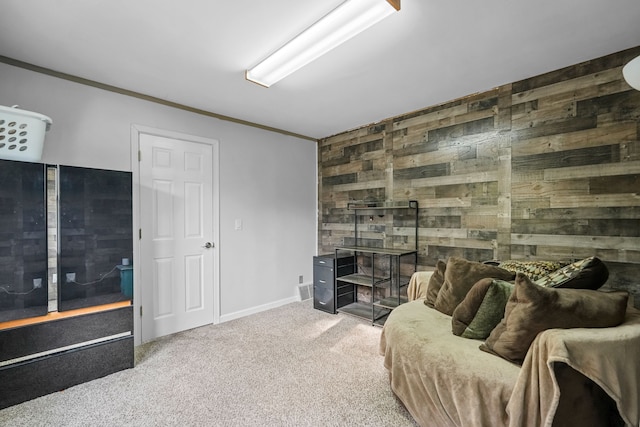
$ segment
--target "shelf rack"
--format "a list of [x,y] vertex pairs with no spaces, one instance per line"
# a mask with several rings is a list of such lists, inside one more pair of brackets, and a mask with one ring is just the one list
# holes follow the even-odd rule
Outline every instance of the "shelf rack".
[[[410,276],[401,274],[402,265],[407,264],[412,265],[412,271],[416,272],[418,247],[418,201],[413,200],[404,202],[349,202],[348,208],[353,214],[354,233],[353,244],[335,247],[335,257],[349,255],[362,260],[353,274],[339,277],[335,276],[336,283],[351,284],[354,288],[354,295],[357,295],[357,287],[365,287],[370,289],[371,295],[371,301],[361,301],[355,298],[355,302],[341,307],[338,311],[369,319],[375,325],[382,325],[391,311],[401,304],[407,302],[406,291]],[[410,248],[383,247],[385,242],[394,235],[389,235],[378,225],[362,230],[362,218],[368,217],[371,222],[376,217],[383,217],[389,214],[403,213],[400,210],[409,210],[402,215],[411,219],[411,226],[414,230],[414,246]],[[364,259],[368,259],[370,271],[364,271]],[[364,237],[363,233],[369,233],[369,237]],[[372,238],[376,233],[378,238]],[[397,227],[392,226],[392,231]]]

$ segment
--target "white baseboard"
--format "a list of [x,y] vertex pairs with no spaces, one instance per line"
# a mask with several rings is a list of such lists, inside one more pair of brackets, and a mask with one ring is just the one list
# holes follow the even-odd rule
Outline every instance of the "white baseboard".
[[275,308],[294,302],[300,302],[299,294],[291,297],[270,303],[258,306],[228,314],[222,315],[220,317],[220,323],[222,323],[254,314]]

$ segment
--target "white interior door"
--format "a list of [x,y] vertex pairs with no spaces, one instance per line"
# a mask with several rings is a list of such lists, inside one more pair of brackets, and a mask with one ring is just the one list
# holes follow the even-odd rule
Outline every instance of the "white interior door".
[[141,333],[143,342],[165,335],[200,326],[214,322],[214,257],[215,245],[213,239],[213,153],[211,144],[183,140],[147,134],[140,134],[139,142],[140,154],[139,172],[140,222],[141,231],[139,269],[141,305]]

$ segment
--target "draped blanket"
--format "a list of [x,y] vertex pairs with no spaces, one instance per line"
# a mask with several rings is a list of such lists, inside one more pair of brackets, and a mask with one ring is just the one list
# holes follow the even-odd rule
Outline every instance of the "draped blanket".
[[[557,381],[554,365],[560,362],[566,364],[598,384],[616,403],[623,420],[630,426],[640,426],[640,312],[630,308],[624,324],[614,328],[551,330],[539,334],[532,345],[522,367],[478,349],[480,341],[462,338],[451,334],[451,317],[425,306],[422,299],[401,305],[394,310],[385,323],[380,340],[380,352],[384,357],[384,365],[389,372],[391,388],[421,426],[552,426],[563,387]],[[584,400],[578,395],[576,401]]]
[[[615,402],[620,415],[628,426],[640,426],[640,311],[629,307],[624,324],[613,328],[602,328],[552,329],[540,333],[533,342],[522,365],[522,371],[515,385],[512,397],[507,408],[509,415],[509,425],[513,427],[527,425],[548,426],[552,425],[562,390],[555,375],[554,367],[555,363],[564,363],[598,384]],[[580,416],[577,410],[573,415]]]
[[507,426],[506,408],[521,368],[491,354],[479,350],[479,341],[462,338],[451,334],[451,317],[426,306],[421,299],[401,305],[395,309],[386,321],[381,334],[380,351],[384,358],[384,365],[389,371],[391,388],[419,424],[423,426]]
[[408,300],[411,301],[418,299],[424,299],[427,294],[428,284],[430,279],[433,272],[431,271],[422,271],[414,273],[411,277],[407,288],[407,292]]

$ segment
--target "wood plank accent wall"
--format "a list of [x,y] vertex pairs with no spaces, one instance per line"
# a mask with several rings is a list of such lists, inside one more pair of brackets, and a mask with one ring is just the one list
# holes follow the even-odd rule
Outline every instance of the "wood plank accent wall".
[[[348,201],[371,200],[393,201],[418,200],[420,205],[419,224],[419,269],[429,269],[440,259],[456,256],[474,260],[547,259],[571,261],[594,255],[605,261],[610,271],[608,286],[628,290],[635,294],[635,305],[640,303],[640,92],[628,87],[622,76],[622,66],[640,53],[640,46],[634,48],[387,120],[320,140],[318,144],[319,202],[319,254],[328,253],[352,236],[351,214],[346,208]],[[405,236],[401,244],[413,245],[412,236],[398,223],[386,224],[394,236]]]

